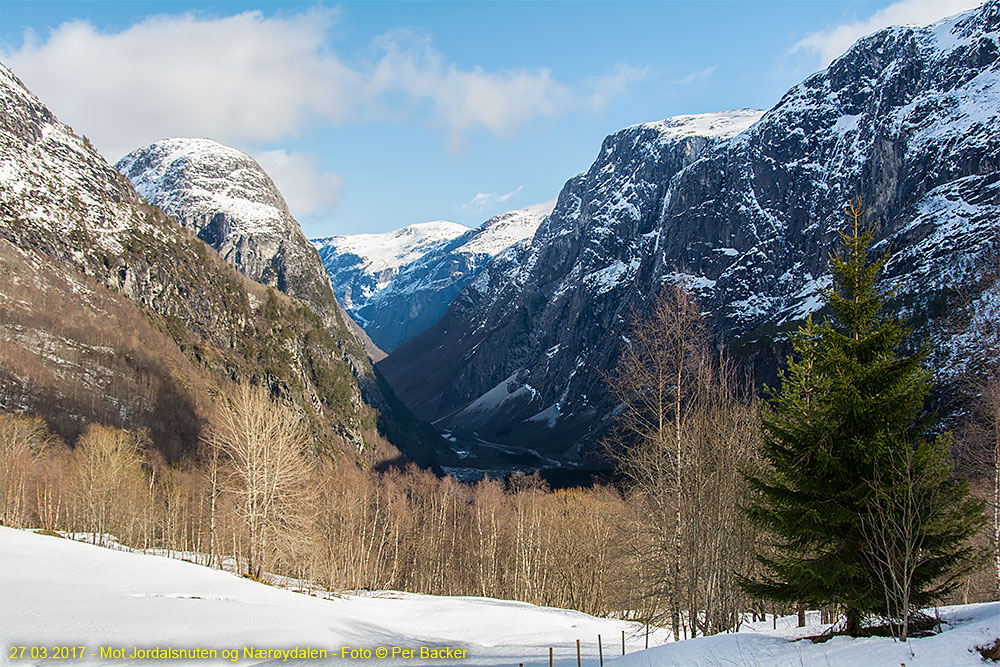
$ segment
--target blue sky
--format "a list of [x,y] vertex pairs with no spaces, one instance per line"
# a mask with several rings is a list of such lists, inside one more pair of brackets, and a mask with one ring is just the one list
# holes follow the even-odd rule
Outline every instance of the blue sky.
[[110,162],[132,149],[169,136],[206,136],[249,152],[271,173],[309,237],[385,231],[416,222],[447,218],[473,227],[496,213],[555,198],[565,181],[591,164],[605,135],[627,125],[682,114],[774,105],[788,88],[828,63],[858,37],[890,24],[924,24],[979,4],[978,0],[882,0],[767,2],[411,2],[281,3],[96,2],[0,0],[0,59],[65,122],[89,137]]

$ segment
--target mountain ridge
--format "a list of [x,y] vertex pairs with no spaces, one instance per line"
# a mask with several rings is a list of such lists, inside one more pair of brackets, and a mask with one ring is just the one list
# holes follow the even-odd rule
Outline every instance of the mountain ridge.
[[567,464],[593,461],[592,448],[611,423],[612,407],[601,373],[614,367],[631,316],[641,314],[662,284],[682,279],[699,300],[718,339],[769,377],[783,355],[782,334],[819,306],[818,290],[829,283],[824,256],[839,228],[841,206],[858,195],[870,206],[882,249],[890,248],[885,285],[897,290],[895,305],[916,322],[916,334],[935,337],[939,370],[954,366],[956,335],[939,320],[940,304],[954,288],[969,285],[991,237],[997,235],[1000,207],[995,156],[1000,150],[998,55],[1000,1],[991,0],[978,9],[925,28],[889,28],[861,40],[830,67],[803,80],[743,131],[725,136],[699,136],[697,129],[663,134],[672,123],[637,124],[608,136],[590,170],[566,182],[555,209],[528,244],[493,259],[458,296],[437,325],[395,350],[378,365],[414,412],[460,439],[504,445],[523,443]]
[[551,209],[550,203],[546,202],[494,216],[473,230],[450,222],[419,223],[381,234],[352,235],[313,240],[323,261],[338,299],[344,303],[347,311],[381,348],[389,351],[429,327],[440,318],[451,301],[491,257],[530,236]]
[[[368,363],[360,342],[347,330],[346,319],[332,327],[301,302],[241,276],[214,251],[177,222],[143,200],[126,178],[114,170],[86,140],[64,125],[4,66],[0,66],[0,166],[0,343],[0,405],[6,410],[35,411],[71,442],[87,423],[96,421],[134,429],[147,429],[153,445],[171,460],[193,453],[216,396],[234,381],[255,381],[267,385],[275,396],[294,405],[309,422],[318,449],[361,461],[395,452],[376,432],[377,410],[368,404],[353,370],[357,360]],[[369,365],[372,386],[382,382]]]

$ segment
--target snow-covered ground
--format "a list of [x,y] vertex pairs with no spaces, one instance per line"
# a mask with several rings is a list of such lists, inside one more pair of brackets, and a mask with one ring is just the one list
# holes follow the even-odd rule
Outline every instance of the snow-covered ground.
[[819,612],[809,614],[806,628],[797,628],[795,616],[780,618],[774,630],[770,617],[766,622],[744,625],[738,633],[722,634],[658,646],[617,659],[612,664],[616,667],[682,667],[693,666],[716,667],[901,667],[957,667],[985,664],[975,647],[993,643],[1000,635],[1000,602],[986,604],[943,607],[939,610],[944,631],[939,634],[902,643],[883,637],[853,639],[839,635],[823,643],[813,643],[810,639],[793,640],[823,633],[829,626],[819,624]]
[[[279,664],[282,657],[247,657],[245,647],[288,650],[296,647],[327,651],[327,660],[309,660],[307,664],[417,665],[429,664],[494,665],[547,665],[549,647],[553,647],[556,665],[570,667],[576,663],[576,639],[581,640],[582,663],[588,667],[598,665],[597,635],[602,635],[605,661],[617,667],[678,666],[870,666],[945,667],[983,664],[974,647],[993,642],[1000,634],[1000,603],[944,608],[940,611],[946,630],[941,634],[900,644],[886,638],[850,639],[839,636],[823,644],[792,640],[823,631],[816,617],[803,629],[795,628],[793,618],[780,619],[776,631],[769,621],[745,626],[741,632],[660,645],[669,638],[663,630],[653,630],[647,651],[641,625],[608,619],[599,619],[578,612],[485,598],[429,596],[392,592],[324,599],[260,584],[217,570],[160,556],[109,549],[0,526],[0,662],[12,664],[139,664],[128,658],[134,649],[215,650],[218,664],[225,650],[237,649],[237,664]],[[30,659],[31,647],[46,647],[50,653],[59,647],[86,647],[82,658],[52,660]],[[420,651],[447,648],[465,652],[464,658],[437,661],[420,658]],[[413,657],[377,658],[379,648],[413,650]],[[371,650],[372,658],[341,658],[341,648]],[[125,658],[100,657],[100,648],[123,650]],[[169,665],[213,663],[209,660],[164,659]],[[621,630],[625,630],[628,655],[621,657]],[[21,660],[10,659],[20,646],[27,647]]]
[[[430,596],[391,592],[322,599],[241,579],[229,573],[165,557],[107,549],[89,544],[0,527],[0,662],[15,664],[53,664],[45,660],[10,660],[10,646],[87,646],[84,660],[59,660],[66,664],[135,664],[127,659],[100,658],[100,647],[124,648],[127,657],[134,647],[188,649],[239,649],[241,666],[267,662],[243,656],[243,647],[282,649],[309,647],[328,650],[328,660],[312,664],[405,665],[440,664],[485,665],[542,665],[548,663],[548,648],[553,646],[556,663],[564,667],[575,665],[577,638],[588,665],[598,662],[597,636],[602,635],[606,658],[621,653],[621,630],[627,630],[627,651],[638,651],[646,641],[638,624],[592,617],[583,613],[487,598]],[[445,649],[466,650],[465,659],[433,661],[419,659],[420,648]],[[379,647],[416,650],[413,659],[380,660],[374,656]],[[340,660],[342,646],[372,650],[372,659]],[[161,660],[168,664],[206,664],[205,660]],[[651,644],[664,642],[665,632],[653,630]]]

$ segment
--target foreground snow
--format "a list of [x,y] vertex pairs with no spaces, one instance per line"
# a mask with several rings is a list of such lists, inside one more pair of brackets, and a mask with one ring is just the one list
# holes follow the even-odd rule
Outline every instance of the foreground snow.
[[[900,644],[886,638],[851,639],[839,637],[822,644],[791,640],[824,630],[813,616],[805,629],[795,628],[793,618],[781,619],[775,631],[769,622],[746,625],[741,632],[666,644],[667,634],[658,628],[651,633],[649,650],[641,651],[646,638],[637,624],[592,617],[578,612],[485,598],[430,596],[391,592],[322,599],[237,578],[232,574],[165,557],[107,549],[88,544],[0,527],[0,661],[16,664],[50,664],[58,661],[10,660],[10,646],[87,646],[84,659],[60,661],[77,664],[138,664],[128,658],[134,647],[218,651],[238,649],[238,664],[280,664],[282,657],[248,657],[244,648],[327,650],[327,659],[308,664],[420,665],[425,664],[499,665],[547,665],[549,647],[553,647],[557,666],[576,665],[576,639],[580,639],[584,666],[598,666],[597,635],[602,635],[605,661],[617,667],[716,665],[794,667],[801,665],[943,667],[984,664],[972,649],[1000,637],[1000,603],[943,608],[941,616],[946,628],[941,634]],[[436,661],[420,658],[420,649],[465,651],[464,658]],[[414,650],[413,657],[380,660],[375,655],[379,647]],[[342,647],[372,650],[372,659],[340,659]],[[124,650],[125,658],[100,657],[100,648]],[[212,661],[168,659],[168,664],[202,664]],[[621,657],[621,630],[626,630],[628,655]]]
[[[584,657],[597,664],[597,634],[602,635],[606,657],[621,652],[621,630],[627,630],[627,650],[636,651],[645,643],[637,624],[593,617],[577,612],[485,598],[429,596],[391,592],[326,600],[264,585],[199,565],[158,556],[111,550],[83,543],[0,527],[0,661],[8,661],[11,646],[88,646],[85,660],[62,660],[74,664],[134,664],[129,659],[100,659],[99,647],[124,648],[127,657],[136,646],[184,649],[240,649],[239,665],[258,664],[260,660],[242,657],[245,645],[266,649],[314,648],[328,650],[329,660],[309,664],[419,665],[421,647],[466,650],[466,658],[436,664],[488,665],[547,664],[549,646],[554,647],[557,664],[566,667],[576,662],[576,640],[580,638]],[[416,649],[415,659],[379,660],[373,656],[378,647]],[[339,660],[343,646],[372,650],[371,660]],[[650,644],[664,641],[664,631],[654,631]],[[20,660],[11,664],[40,664],[44,661]],[[168,665],[186,664],[181,660],[167,660]]]
[[788,667],[816,666],[831,667],[953,667],[985,664],[975,647],[993,643],[1000,635],[1000,603],[994,603],[945,607],[940,610],[944,631],[939,634],[902,643],[881,637],[856,639],[840,636],[818,644],[807,639],[793,640],[820,634],[830,626],[819,625],[818,613],[810,614],[806,628],[798,628],[794,617],[779,618],[777,630],[772,628],[772,621],[745,625],[739,633],[718,635],[663,645],[613,660],[614,667],[685,667],[689,666]]

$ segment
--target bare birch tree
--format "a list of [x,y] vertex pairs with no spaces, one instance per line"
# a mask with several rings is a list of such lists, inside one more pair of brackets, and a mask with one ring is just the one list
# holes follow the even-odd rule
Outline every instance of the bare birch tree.
[[282,534],[301,535],[306,523],[310,470],[305,455],[308,433],[302,419],[288,407],[272,401],[262,388],[242,384],[220,406],[207,441],[229,460],[228,491],[235,495],[237,515],[246,533],[243,545],[243,560],[247,574],[257,579],[262,576],[274,542]]
[[626,335],[617,372],[610,382],[611,393],[619,401],[618,432],[620,439],[613,447],[621,471],[631,484],[651,506],[651,516],[658,520],[653,549],[670,553],[666,568],[650,592],[666,597],[675,640],[680,639],[681,617],[681,564],[683,547],[684,515],[681,494],[685,472],[683,428],[691,401],[697,390],[697,375],[707,356],[707,333],[697,304],[680,281],[664,288],[654,301],[648,315],[636,319]]
[[91,424],[82,434],[76,445],[70,466],[70,483],[79,526],[95,534],[95,541],[103,540],[105,535],[112,535],[126,544],[133,543],[146,505],[146,476],[144,471],[142,450],[148,446],[148,441],[144,434],[131,432],[113,427]]
[[29,495],[28,491],[36,459],[44,453],[52,437],[41,418],[6,414],[0,414],[0,524],[17,527],[24,527],[29,522]]

